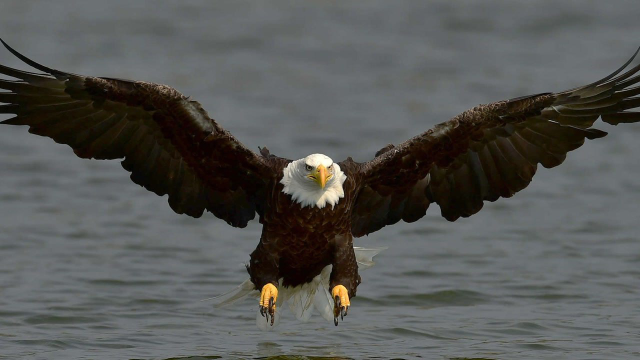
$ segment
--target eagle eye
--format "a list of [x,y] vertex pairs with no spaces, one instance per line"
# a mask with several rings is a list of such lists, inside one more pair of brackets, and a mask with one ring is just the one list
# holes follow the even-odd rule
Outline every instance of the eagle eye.
[[313,167],[312,166],[307,164],[308,165],[305,165],[306,170],[309,171],[313,170]]

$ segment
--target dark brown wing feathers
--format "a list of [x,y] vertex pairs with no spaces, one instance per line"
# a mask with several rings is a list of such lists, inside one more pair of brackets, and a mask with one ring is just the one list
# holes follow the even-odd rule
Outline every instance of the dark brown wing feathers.
[[53,138],[56,142],[69,145],[80,158],[111,159],[123,158],[122,166],[131,173],[131,180],[159,195],[169,194],[169,204],[175,212],[200,217],[205,209],[234,226],[243,227],[263,208],[261,192],[266,183],[279,174],[279,162],[256,154],[246,148],[208,116],[199,103],[190,100],[171,87],[144,82],[81,76],[50,69],[28,59],[6,45],[12,53],[30,65],[51,75],[36,74],[0,66],[0,72],[17,80],[0,79],[0,88],[9,91],[0,93],[0,113],[11,113],[17,116],[2,123],[17,125],[28,125],[31,133]]
[[[2,43],[25,63],[50,75],[37,74],[0,66],[0,72],[18,81],[0,79],[0,88],[9,92],[0,92],[0,113],[11,113],[17,116],[2,123],[29,126],[32,133],[53,138],[57,142],[70,145],[79,157],[105,159],[125,158],[121,165],[130,172],[133,181],[160,195],[168,194],[171,207],[177,212],[197,217],[206,209],[234,226],[243,226],[265,207],[262,201],[265,184],[280,173],[287,160],[270,155],[266,149],[261,156],[250,151],[212,120],[197,102],[191,101],[174,89],[164,85],[107,78],[86,77],[54,70],[36,63]],[[592,84],[559,93],[538,94],[476,107],[398,146],[389,145],[377,152],[374,161],[359,165],[348,159],[340,165],[362,182],[362,187],[353,209],[352,228],[354,236],[361,236],[402,220],[412,222],[422,218],[431,202],[439,203],[443,217],[451,220],[472,215],[481,209],[485,200],[494,201],[501,197],[509,197],[528,186],[539,163],[548,168],[561,164],[568,152],[581,146],[585,140],[601,137],[607,133],[590,128],[599,117],[613,125],[640,121],[640,113],[627,111],[640,106],[639,64],[623,73],[637,53],[614,73]]]
[[591,84],[564,92],[538,94],[475,107],[396,147],[389,145],[381,150],[371,162],[362,165],[364,187],[354,207],[353,220],[353,236],[361,236],[402,220],[409,222],[415,221],[424,215],[430,203],[438,203],[444,217],[451,221],[474,214],[482,208],[484,201],[494,201],[501,197],[509,197],[528,186],[539,163],[548,168],[555,167],[563,162],[568,152],[581,146],[585,140],[603,137],[607,133],[590,127],[599,118],[613,125],[640,121],[640,113],[626,111],[640,106],[640,86],[632,86],[640,82],[640,64],[622,73],[635,57],[637,53],[615,73]]

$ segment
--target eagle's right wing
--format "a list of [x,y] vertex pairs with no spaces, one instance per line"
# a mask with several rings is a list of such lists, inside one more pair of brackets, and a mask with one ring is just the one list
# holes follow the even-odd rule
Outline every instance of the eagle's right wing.
[[0,113],[9,113],[17,115],[1,123],[15,125],[28,125],[31,133],[52,138],[56,142],[69,145],[79,157],[98,159],[123,159],[122,166],[129,171],[134,182],[159,195],[168,194],[170,207],[176,212],[199,218],[205,209],[233,226],[243,227],[262,210],[262,192],[265,185],[280,173],[283,161],[277,158],[259,155],[249,150],[211,119],[198,102],[192,101],[171,87],[152,83],[76,75],[55,70],[33,62],[2,42],[6,48],[23,61],[46,74],[37,74],[0,66],[0,73],[18,80],[0,79],[0,88],[9,91],[0,93]]
[[373,160],[360,166],[359,172],[364,184],[355,205],[352,218],[352,231],[355,236],[362,236],[399,221],[413,222],[423,217],[430,203],[438,203],[444,217],[451,221],[477,213],[483,206],[483,201],[494,201],[501,197],[510,197],[527,186],[534,176],[538,163],[549,169],[563,163],[567,153],[581,146],[585,140],[603,137],[607,133],[590,127],[599,118],[610,124],[640,122],[640,112],[626,111],[640,106],[639,65],[618,76],[635,58],[637,52],[628,62],[610,76],[589,85],[558,93],[544,93],[475,107],[395,147],[391,145],[378,152]]

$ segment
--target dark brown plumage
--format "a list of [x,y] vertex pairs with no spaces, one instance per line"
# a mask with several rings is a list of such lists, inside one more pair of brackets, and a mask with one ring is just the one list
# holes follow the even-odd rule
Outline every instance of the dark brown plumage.
[[399,221],[414,222],[424,215],[430,203],[438,203],[444,217],[451,221],[477,213],[483,207],[483,201],[494,201],[501,197],[510,197],[527,186],[535,173],[538,163],[549,169],[562,163],[568,152],[581,146],[585,139],[603,138],[607,133],[591,127],[598,118],[613,125],[640,121],[640,113],[626,111],[640,106],[640,87],[631,87],[640,81],[640,64],[619,75],[636,57],[637,51],[631,59],[615,72],[603,79],[585,86],[561,92],[532,95],[475,107],[395,147],[391,145],[382,149],[372,161],[362,165],[363,187],[354,208],[352,231],[354,236],[362,236]]
[[329,287],[344,285],[352,298],[360,282],[352,238],[368,234],[401,220],[412,222],[422,218],[431,203],[438,203],[444,217],[450,221],[473,215],[481,209],[484,202],[512,196],[530,183],[539,163],[549,168],[560,165],[568,152],[581,146],[585,140],[603,137],[606,133],[591,127],[599,117],[610,124],[639,122],[640,113],[626,111],[640,106],[639,65],[622,73],[635,56],[610,76],[586,86],[558,93],[537,94],[475,107],[397,146],[387,145],[368,163],[357,163],[350,159],[338,163],[347,178],[343,185],[344,195],[334,207],[302,206],[283,190],[283,170],[292,161],[271,155],[265,148],[258,154],[249,150],[208,116],[201,106],[168,86],[136,81],[81,76],[50,69],[27,59],[5,44],[9,51],[44,74],[29,73],[0,65],[0,73],[18,80],[1,79],[0,112],[17,115],[3,124],[28,125],[31,132],[71,146],[80,158],[120,159],[134,182],[159,195],[168,195],[170,207],[176,212],[200,218],[205,209],[233,226],[243,227],[258,214],[264,229],[259,244],[252,254],[248,270],[256,290],[268,284],[294,286],[308,283],[328,265],[333,265]]

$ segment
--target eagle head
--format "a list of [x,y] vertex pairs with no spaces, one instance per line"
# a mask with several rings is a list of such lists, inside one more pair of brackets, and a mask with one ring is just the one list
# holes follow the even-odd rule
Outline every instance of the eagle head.
[[343,184],[346,179],[346,175],[341,171],[340,166],[327,156],[322,154],[313,154],[301,159],[293,161],[286,166],[283,171],[283,176],[280,183],[284,185],[283,192],[287,194],[291,195],[292,200],[298,203],[303,207],[309,206],[314,207],[323,208],[327,205],[335,206],[344,195]]

